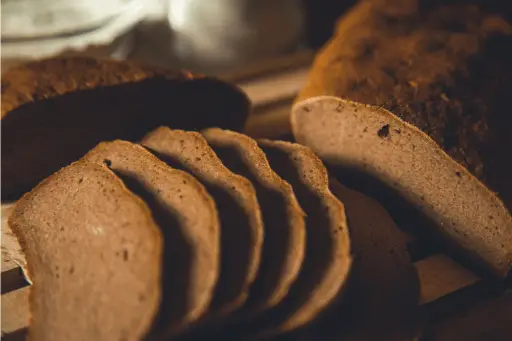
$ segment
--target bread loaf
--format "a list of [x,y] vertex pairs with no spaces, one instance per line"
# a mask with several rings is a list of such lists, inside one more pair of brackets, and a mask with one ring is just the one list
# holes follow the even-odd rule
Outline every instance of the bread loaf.
[[[507,47],[512,41],[512,29],[505,19],[487,13],[475,5],[434,2],[427,5],[423,1],[409,0],[380,1],[371,0],[360,2],[340,20],[335,35],[317,56],[306,85],[299,96],[292,117],[292,125],[296,141],[307,145],[330,165],[358,171],[375,177],[405,198],[436,223],[438,232],[473,260],[473,265],[484,265],[498,276],[506,277],[512,263],[512,219],[506,207],[512,204],[512,158],[507,157],[512,140],[511,121],[507,103],[512,83],[509,78],[512,55]],[[367,190],[371,191],[392,209],[396,217],[405,215],[403,208],[385,199],[385,195],[368,186]],[[414,225],[415,216],[403,219]],[[334,96],[315,99],[323,95]]]
[[154,128],[163,125],[179,128],[200,129],[211,126],[219,126],[237,130],[243,127],[249,107],[248,99],[241,91],[218,80],[201,76],[196,76],[184,71],[173,71],[126,61],[98,60],[82,57],[71,57],[38,61],[10,69],[2,75],[1,110],[2,135],[2,201],[15,199],[60,168],[79,158],[101,141],[119,138],[136,142]]

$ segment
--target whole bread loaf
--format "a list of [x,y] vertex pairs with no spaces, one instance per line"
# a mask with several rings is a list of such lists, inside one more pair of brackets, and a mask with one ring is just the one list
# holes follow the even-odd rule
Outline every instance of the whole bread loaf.
[[[446,250],[459,256],[469,256],[480,269],[482,264],[499,276],[506,277],[512,265],[512,218],[509,209],[512,207],[512,159],[509,150],[512,145],[512,116],[508,114],[508,98],[512,88],[512,26],[500,16],[488,14],[481,7],[469,4],[466,1],[370,0],[360,2],[340,19],[334,38],[318,53],[306,85],[298,97],[291,119],[295,140],[310,147],[345,180],[351,178],[351,183],[376,197],[401,221],[401,227],[417,225],[421,220],[423,225],[430,225],[446,238],[435,238],[438,243],[449,244]],[[411,205],[404,205],[403,198],[412,203],[416,211],[410,209]],[[428,223],[423,224],[422,215],[430,218]]]
[[194,130],[212,126],[220,126],[237,130],[243,127],[249,107],[248,99],[241,91],[216,79],[195,75],[182,71],[173,71],[126,61],[103,60],[81,57],[72,57],[38,61],[11,69],[2,75],[1,93],[2,155],[2,201],[15,199],[60,168],[78,159],[99,142],[118,138],[131,141],[137,141],[150,131],[161,125]]
[[512,158],[507,157],[512,141],[512,117],[509,113],[509,99],[512,87],[512,48],[512,28],[506,20],[496,15],[489,14],[469,1],[369,0],[360,2],[339,20],[334,36],[322,49],[315,60],[306,85],[298,96],[297,101],[314,96],[329,95],[348,99],[365,104],[380,106],[390,111],[401,119],[419,128],[433,139],[454,159],[500,194],[510,208],[512,204]]

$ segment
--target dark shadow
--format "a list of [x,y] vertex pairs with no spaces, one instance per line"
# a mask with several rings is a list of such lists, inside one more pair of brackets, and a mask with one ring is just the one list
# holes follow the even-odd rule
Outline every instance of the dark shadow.
[[1,276],[1,293],[2,295],[29,285],[29,284],[24,277],[21,268],[17,268],[11,269],[7,271],[2,271]]
[[247,276],[247,270],[250,256],[254,247],[254,241],[252,240],[251,227],[243,206],[237,200],[228,188],[207,179],[196,172],[194,172],[178,159],[164,153],[158,153],[150,148],[146,148],[152,153],[172,167],[178,169],[184,170],[194,175],[205,187],[216,203],[221,223],[221,271],[211,304],[211,310],[215,311],[215,309],[220,308],[227,302],[233,302],[244,289]]
[[190,265],[192,258],[191,246],[184,235],[176,212],[172,212],[159,201],[156,195],[132,174],[127,172],[111,169],[124,183],[128,189],[140,197],[151,209],[153,218],[159,227],[163,236],[164,246],[163,251],[162,274],[162,297],[159,312],[155,321],[152,333],[158,334],[168,326],[170,321],[174,321],[181,316],[185,315],[190,305],[188,298],[188,290],[191,274],[191,269]]
[[22,328],[10,333],[4,334],[2,335],[1,340],[2,341],[25,341],[27,337],[28,333],[28,329],[26,328]]

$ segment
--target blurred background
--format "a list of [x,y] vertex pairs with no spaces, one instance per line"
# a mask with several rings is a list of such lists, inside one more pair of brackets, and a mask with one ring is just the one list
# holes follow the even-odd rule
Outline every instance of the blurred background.
[[351,0],[330,1],[326,0],[1,0],[2,72],[19,63],[53,56],[80,55],[140,60],[154,64],[177,68],[184,68],[213,75],[236,73],[252,65],[296,54],[307,54],[318,48],[330,37],[336,18],[355,1]]

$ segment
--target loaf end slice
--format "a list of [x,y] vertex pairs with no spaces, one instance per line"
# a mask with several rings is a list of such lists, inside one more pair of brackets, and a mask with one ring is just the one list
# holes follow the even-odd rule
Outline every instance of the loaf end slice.
[[30,294],[31,319],[28,333],[30,340],[64,341],[73,340],[140,340],[149,332],[158,311],[161,293],[162,236],[146,204],[128,190],[118,178],[107,167],[78,161],[46,179],[17,203],[9,219],[9,223],[18,238],[26,256],[30,275],[33,282]]
[[505,277],[509,272],[512,261],[512,217],[499,197],[478,180],[466,169],[451,158],[430,138],[423,132],[384,109],[328,96],[321,96],[304,100],[293,107],[291,120],[294,134],[297,141],[308,146],[327,163],[357,170],[373,176],[387,184],[435,222],[439,232],[468,255],[478,264],[484,264],[498,276]]

